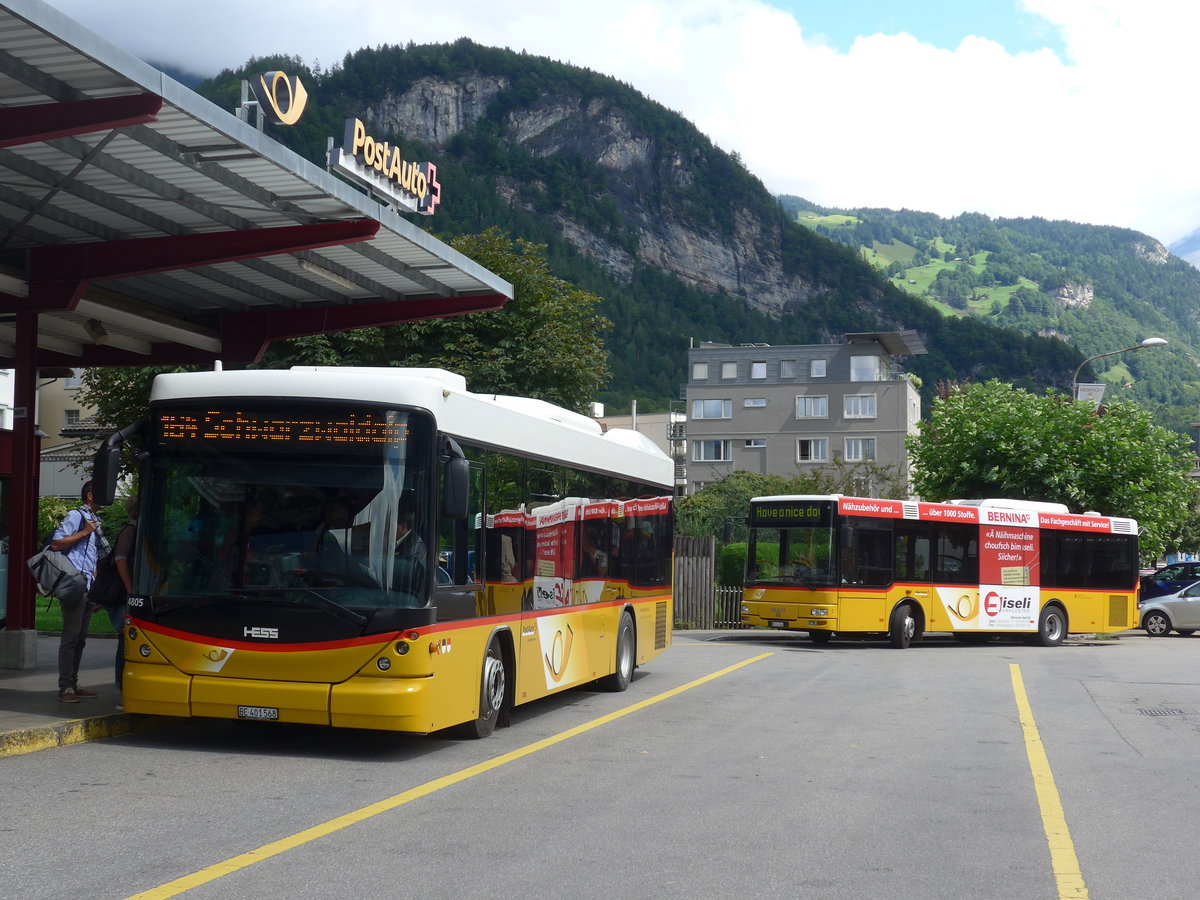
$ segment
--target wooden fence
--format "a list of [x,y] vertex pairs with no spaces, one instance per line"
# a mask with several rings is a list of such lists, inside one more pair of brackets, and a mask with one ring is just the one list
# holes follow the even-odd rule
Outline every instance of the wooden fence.
[[681,629],[741,629],[740,617],[741,588],[718,586],[715,582],[715,537],[675,537],[675,571],[674,594],[675,627]]

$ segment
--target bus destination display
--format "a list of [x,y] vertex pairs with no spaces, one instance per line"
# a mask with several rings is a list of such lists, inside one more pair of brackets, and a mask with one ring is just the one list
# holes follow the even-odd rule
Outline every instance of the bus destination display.
[[187,442],[259,446],[320,447],[338,446],[399,449],[405,445],[409,435],[407,416],[400,415],[390,420],[387,412],[369,411],[326,417],[308,414],[281,416],[242,410],[211,410],[199,412],[160,412],[154,420],[163,443]]
[[830,501],[787,501],[776,504],[752,506],[750,526],[782,527],[824,527],[829,525],[832,505]]

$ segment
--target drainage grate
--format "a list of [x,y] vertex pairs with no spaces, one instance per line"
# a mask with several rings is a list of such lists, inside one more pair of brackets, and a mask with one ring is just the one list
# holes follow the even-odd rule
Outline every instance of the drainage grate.
[[1152,708],[1148,709],[1144,708],[1139,710],[1140,714],[1148,716],[1181,716],[1185,714],[1183,709],[1161,708]]

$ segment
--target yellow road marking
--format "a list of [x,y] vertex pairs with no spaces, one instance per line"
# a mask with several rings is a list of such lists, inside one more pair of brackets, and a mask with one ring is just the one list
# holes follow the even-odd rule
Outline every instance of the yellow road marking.
[[131,896],[128,900],[165,900],[350,826],[527,756],[673,697],[773,655],[764,653],[555,735],[419,786],[310,828],[151,889]]
[[1048,842],[1053,870],[1060,900],[1088,900],[1088,894],[1044,746],[1041,740],[1024,687],[1018,664],[1010,664],[1013,688],[1036,794],[1040,808],[1044,831]]

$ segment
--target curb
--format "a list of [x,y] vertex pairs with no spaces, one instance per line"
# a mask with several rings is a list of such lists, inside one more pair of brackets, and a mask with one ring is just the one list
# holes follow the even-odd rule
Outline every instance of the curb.
[[148,730],[164,727],[184,720],[173,717],[165,717],[118,713],[77,720],[70,720],[0,733],[0,759]]

